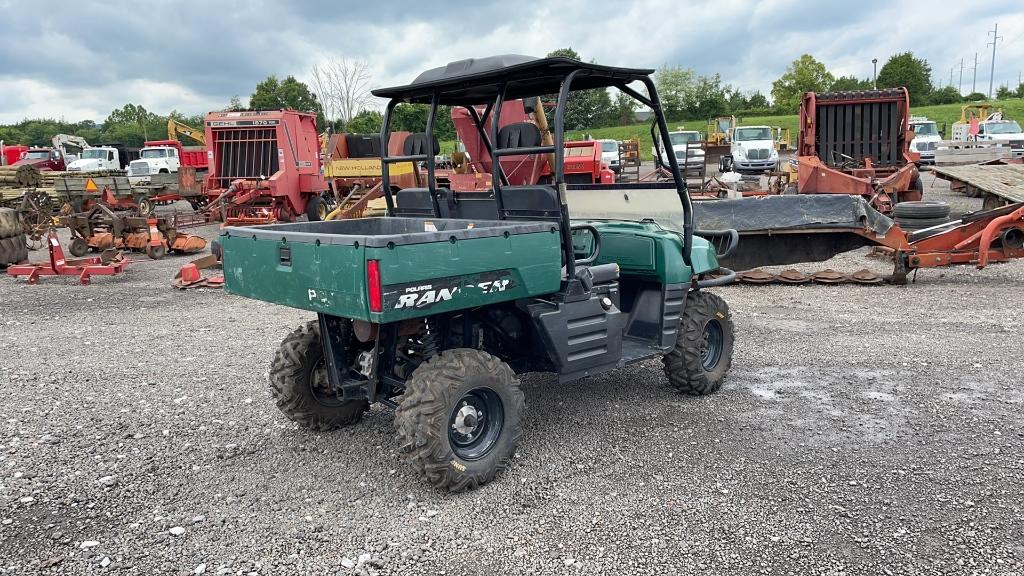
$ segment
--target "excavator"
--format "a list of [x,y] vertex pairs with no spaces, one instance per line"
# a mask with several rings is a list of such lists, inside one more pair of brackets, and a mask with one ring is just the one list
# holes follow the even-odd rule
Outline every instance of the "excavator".
[[65,134],[56,134],[51,140],[53,149],[59,150],[66,160],[66,162],[70,163],[71,159],[67,159],[69,155],[65,147],[69,145],[80,150],[84,150],[91,146],[84,138],[77,136]]
[[205,146],[206,144],[204,131],[193,128],[172,118],[168,118],[167,129],[168,139],[180,141],[179,135],[184,135],[194,140],[200,145]]

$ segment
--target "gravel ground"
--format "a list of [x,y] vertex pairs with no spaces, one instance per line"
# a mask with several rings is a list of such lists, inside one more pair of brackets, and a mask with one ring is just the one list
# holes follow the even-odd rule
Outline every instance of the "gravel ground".
[[[731,287],[718,290],[732,305],[738,337],[732,372],[720,393],[706,398],[681,397],[669,390],[657,360],[562,386],[549,375],[525,376],[526,436],[512,468],[488,487],[454,497],[428,488],[395,456],[391,411],[375,407],[357,427],[322,435],[299,429],[278,413],[268,393],[267,370],[274,350],[286,333],[312,315],[208,290],[177,292],[168,284],[183,257],[158,262],[141,259],[120,278],[96,278],[90,287],[76,286],[71,278],[46,278],[39,287],[0,277],[0,385],[6,398],[0,406],[0,574],[675,574],[1024,574],[1024,430],[1022,423],[1019,292],[1024,263],[926,271],[910,286]],[[801,269],[877,267],[862,251]],[[978,209],[981,201],[950,196],[940,179],[926,196],[951,200],[955,211]]]

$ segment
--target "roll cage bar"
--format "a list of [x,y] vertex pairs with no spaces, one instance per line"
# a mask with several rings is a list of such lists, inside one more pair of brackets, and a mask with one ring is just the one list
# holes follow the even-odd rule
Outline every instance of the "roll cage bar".
[[[670,142],[669,131],[655,85],[650,75],[654,71],[617,68],[588,64],[565,58],[534,59],[484,72],[418,82],[423,76],[438,75],[438,69],[425,72],[411,86],[374,90],[375,96],[391,98],[384,112],[381,131],[382,169],[382,185],[388,216],[394,216],[395,200],[390,183],[390,164],[402,162],[425,162],[427,170],[427,187],[435,217],[441,216],[435,175],[434,128],[439,105],[462,106],[467,110],[492,161],[492,188],[500,219],[505,219],[503,188],[510,185],[498,159],[503,156],[549,153],[554,157],[554,183],[560,207],[560,228],[568,275],[573,278],[574,259],[571,226],[566,199],[566,187],[564,171],[564,136],[565,108],[570,93],[575,90],[614,87],[652,109],[663,142]],[[553,93],[552,87],[557,87],[553,144],[527,147],[496,148],[502,107],[505,101]],[[391,131],[390,124],[395,106],[403,102],[430,104],[426,127],[427,152],[418,154],[392,156],[386,154]],[[677,193],[683,209],[683,260],[690,268],[693,230],[693,212],[691,199],[674,154],[667,154]],[[627,85],[635,81],[642,81],[650,97],[646,96]],[[493,114],[490,135],[485,129],[486,122]],[[453,65],[477,62],[472,60],[449,64],[449,70]],[[485,106],[481,115],[476,106]]]

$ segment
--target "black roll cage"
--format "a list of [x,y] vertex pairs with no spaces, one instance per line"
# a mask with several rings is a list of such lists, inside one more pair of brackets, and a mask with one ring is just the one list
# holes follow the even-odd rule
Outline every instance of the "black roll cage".
[[[495,149],[500,124],[499,120],[508,82],[501,83],[493,102],[480,101],[476,104],[460,104],[469,112],[483,144],[492,159],[492,187],[500,220],[505,218],[502,186],[510,186],[499,160],[501,156],[551,153],[554,157],[554,183],[560,206],[560,230],[568,277],[574,278],[574,257],[571,226],[566,199],[566,185],[564,175],[564,136],[565,108],[574,81],[577,77],[591,73],[591,69],[580,67],[560,75],[560,88],[556,105],[553,145]],[[427,163],[427,187],[435,216],[441,218],[435,174],[434,129],[441,93],[440,87],[432,90],[429,112],[426,125],[427,154],[390,156],[388,152],[391,129],[390,124],[395,106],[405,100],[397,97],[391,98],[384,112],[380,137],[382,154],[382,186],[389,217],[394,215],[395,201],[390,183],[390,165],[398,162]],[[691,257],[693,230],[693,211],[691,199],[674,154],[667,154],[676,189],[683,209],[684,217],[682,257],[686,265],[692,268]],[[654,82],[648,74],[639,78],[647,90],[650,98],[629,87],[629,80],[610,84],[652,110],[663,142],[670,142],[668,127]],[[491,113],[493,118],[489,136],[484,128]],[[475,105],[485,105],[482,115],[477,112]]]

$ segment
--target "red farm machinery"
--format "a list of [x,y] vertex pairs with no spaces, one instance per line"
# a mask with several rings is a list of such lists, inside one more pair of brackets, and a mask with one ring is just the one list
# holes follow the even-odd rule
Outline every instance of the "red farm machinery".
[[915,163],[918,154],[910,151],[909,143],[915,135],[909,124],[909,95],[905,88],[880,90],[821,93],[805,92],[801,105],[797,158],[797,179],[794,191],[801,194],[844,194],[861,196],[882,213],[889,214],[897,202],[922,200],[923,188]]
[[[490,147],[480,136],[481,129],[485,134],[493,134],[491,107],[452,107],[451,115],[456,131],[468,157],[465,162],[455,162],[451,173],[439,173],[439,180],[456,192],[489,190],[492,170]],[[614,173],[601,160],[600,142],[596,141],[565,142],[564,170],[566,182],[577,184],[609,184],[615,181]],[[544,145],[553,144],[547,122],[540,99],[510,100],[503,105],[498,123],[500,129],[514,127],[504,131],[508,137],[518,140],[529,138],[532,133],[539,131]],[[547,154],[503,155],[500,161],[505,176],[511,185],[537,184],[552,176],[551,159]]]
[[319,212],[310,208],[310,204],[317,204],[328,187],[321,172],[320,144],[317,132],[315,115],[291,110],[274,111],[214,112],[208,114],[205,121],[206,142],[210,152],[207,191],[211,211],[218,213],[225,224],[240,225],[295,221],[297,215]]

